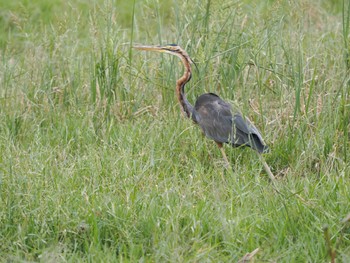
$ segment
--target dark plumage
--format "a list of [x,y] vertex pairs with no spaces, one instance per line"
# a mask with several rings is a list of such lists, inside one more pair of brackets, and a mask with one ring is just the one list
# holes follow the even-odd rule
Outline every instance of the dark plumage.
[[257,128],[246,118],[242,117],[241,113],[237,111],[232,114],[232,108],[230,104],[223,101],[220,97],[213,93],[207,93],[200,96],[196,102],[192,114],[193,121],[199,125],[206,136],[218,143],[226,143],[230,144],[234,147],[246,146],[250,147],[260,153],[266,152],[268,148],[264,143],[261,135]]

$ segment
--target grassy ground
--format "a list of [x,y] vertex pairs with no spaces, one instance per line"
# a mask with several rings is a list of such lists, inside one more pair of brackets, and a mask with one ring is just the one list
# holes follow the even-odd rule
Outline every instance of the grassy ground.
[[[256,262],[330,262],[332,254],[340,262],[350,262],[350,226],[341,220],[350,212],[349,121],[350,115],[349,80],[349,7],[347,1],[298,0],[294,1],[134,1],[74,1],[8,1],[0,0],[0,261],[15,262],[86,262],[165,262],[236,262],[247,253],[260,248],[254,258]],[[174,95],[175,80],[182,72],[182,66],[177,58],[132,50],[131,44],[164,44],[175,42],[185,48],[199,67],[187,88],[189,100],[193,102],[200,93],[213,92],[239,106],[261,130],[272,151],[264,156],[278,179],[275,191],[253,150],[225,148],[233,167],[233,173],[225,172],[220,152],[214,143],[202,137],[198,128],[182,117]]]

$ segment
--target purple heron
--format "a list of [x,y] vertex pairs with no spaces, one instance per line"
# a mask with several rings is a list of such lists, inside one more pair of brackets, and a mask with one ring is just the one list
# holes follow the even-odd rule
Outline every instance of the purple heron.
[[231,105],[223,100],[217,95],[213,93],[207,93],[200,95],[196,101],[194,106],[190,104],[186,97],[185,90],[186,83],[190,81],[192,74],[191,65],[193,62],[186,51],[176,44],[172,44],[164,46],[148,46],[142,45],[133,47],[139,50],[162,52],[177,56],[182,60],[184,67],[184,75],[176,81],[176,94],[182,110],[186,117],[191,118],[195,123],[199,125],[205,135],[209,138],[215,141],[221,151],[227,167],[231,167],[222,145],[226,143],[234,147],[239,147],[243,146],[250,147],[258,153],[266,171],[272,180],[275,179],[269,167],[260,154],[267,152],[268,148],[263,141],[262,136],[258,129],[252,124],[248,118],[244,118],[239,111],[233,111]]

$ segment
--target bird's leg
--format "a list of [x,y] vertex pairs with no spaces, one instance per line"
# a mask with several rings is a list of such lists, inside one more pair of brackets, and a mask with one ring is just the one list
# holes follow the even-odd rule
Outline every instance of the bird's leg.
[[220,150],[223,156],[225,163],[225,168],[229,169],[231,166],[226,155],[225,151],[223,147],[220,147]]
[[218,142],[216,142],[223,156],[225,163],[225,165],[224,165],[226,169],[230,169],[231,171],[231,166],[229,162],[223,147],[223,144]]
[[266,162],[264,158],[261,154],[258,153],[260,159],[264,167],[264,168],[271,180],[271,181],[275,182],[275,178],[273,174],[270,169],[270,168]]
[[[224,166],[226,170],[232,173],[232,169],[225,152],[223,146],[223,144],[218,142],[215,143],[218,145],[218,146],[223,156],[225,162]],[[224,178],[223,174],[221,174],[223,182],[225,182],[225,178]]]

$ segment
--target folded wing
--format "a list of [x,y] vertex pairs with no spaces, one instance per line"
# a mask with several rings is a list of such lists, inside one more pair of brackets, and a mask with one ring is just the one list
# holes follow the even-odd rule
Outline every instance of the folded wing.
[[206,136],[215,141],[221,143],[230,143],[233,147],[246,146],[250,147],[260,153],[266,152],[268,148],[264,143],[261,135],[257,128],[246,118],[243,117],[240,112],[234,112],[232,115],[231,105],[222,100],[216,95],[212,93],[202,94],[197,100],[192,114],[192,119],[199,125]]

